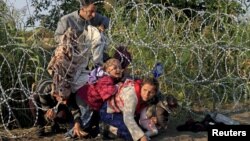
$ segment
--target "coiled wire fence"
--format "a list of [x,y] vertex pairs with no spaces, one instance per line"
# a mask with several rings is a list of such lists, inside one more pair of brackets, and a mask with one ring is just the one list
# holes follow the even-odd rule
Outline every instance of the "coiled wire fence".
[[[191,113],[197,115],[203,115],[210,111],[216,111],[228,114],[235,112],[245,111],[249,111],[250,87],[249,83],[250,73],[250,26],[249,22],[239,21],[237,17],[223,13],[211,13],[203,11],[197,11],[190,9],[177,9],[173,7],[165,7],[161,4],[141,3],[137,3],[130,2],[122,6],[118,5],[117,7],[105,2],[109,6],[111,23],[109,28],[105,33],[107,37],[109,46],[108,51],[110,52],[114,51],[116,46],[121,45],[126,45],[134,58],[130,67],[132,76],[137,76],[141,77],[151,75],[155,64],[161,63],[164,69],[163,74],[158,78],[160,82],[160,89],[163,94],[172,94],[177,97],[179,103],[182,108]],[[36,30],[31,31],[28,38],[21,34],[16,33],[10,29],[8,19],[12,19],[11,15],[0,13],[1,17],[1,36],[4,41],[0,47],[0,127],[12,137],[20,137],[29,134],[14,134],[11,129],[18,128],[34,126],[38,117],[32,119],[28,102],[31,101],[36,105],[36,109],[41,108],[37,106],[33,99],[32,92],[32,84],[37,81],[44,79],[49,78],[46,68],[52,54],[56,45],[53,41],[53,36],[49,39],[45,36],[46,30],[41,27]],[[52,47],[52,49],[48,49],[44,47]],[[129,5],[130,9],[126,9]]]

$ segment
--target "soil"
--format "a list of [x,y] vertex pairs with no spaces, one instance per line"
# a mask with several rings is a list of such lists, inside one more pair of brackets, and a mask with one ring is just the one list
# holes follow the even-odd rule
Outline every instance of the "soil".
[[[152,138],[151,137],[151,141],[207,141],[207,132],[195,132],[197,133],[191,132],[180,132],[176,130],[176,127],[181,124],[185,124],[185,120],[184,119],[182,123],[181,120],[175,120],[174,118],[169,120],[173,122],[169,122],[168,128],[167,130],[162,132],[158,135]],[[32,141],[53,141],[66,140],[70,141],[74,139],[67,139],[64,137],[64,133],[55,134],[53,135],[49,135],[45,137],[39,137],[34,133],[36,133],[36,129],[37,128],[34,127],[27,129],[17,129],[9,131],[9,134],[5,129],[0,129],[0,141],[10,141],[14,140],[25,141],[27,140]],[[245,112],[234,114],[230,116],[233,119],[238,121],[242,124],[246,124],[249,125],[250,123],[250,112],[246,111],[248,112]],[[99,136],[93,139],[81,139],[84,141],[103,141],[103,139]],[[10,133],[19,136],[16,138],[10,138]],[[123,141],[120,139],[115,139],[115,141]]]

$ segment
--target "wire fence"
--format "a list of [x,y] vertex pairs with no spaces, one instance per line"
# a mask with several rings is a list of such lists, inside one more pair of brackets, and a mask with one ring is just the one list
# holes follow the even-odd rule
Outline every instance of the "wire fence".
[[[113,51],[117,45],[127,45],[132,54],[133,58],[131,66],[131,75],[142,77],[151,74],[155,64],[159,63],[163,65],[164,70],[163,75],[159,77],[161,92],[164,94],[172,94],[176,96],[182,108],[196,114],[203,115],[209,111],[215,111],[229,113],[249,110],[250,89],[249,85],[250,71],[250,23],[235,16],[224,13],[211,13],[203,11],[197,11],[188,8],[184,9],[177,9],[173,7],[166,7],[160,4],[144,3],[136,3],[130,2],[122,6],[118,5],[115,6],[106,2],[99,1],[96,3],[105,3],[110,9],[110,17],[111,21],[110,26],[106,33],[109,45],[109,52]],[[1,24],[0,67],[0,113],[1,121],[0,127],[10,134],[13,137],[19,137],[27,135],[17,135],[12,133],[11,129],[35,125],[37,118],[32,118],[30,112],[29,101],[34,103],[36,109],[41,108],[33,101],[32,90],[32,84],[37,81],[48,78],[46,68],[52,54],[56,45],[51,37],[45,35],[46,31],[43,27],[26,30],[29,34],[22,34],[10,28],[14,17],[10,12],[0,13],[1,17]],[[129,4],[130,9],[126,9]],[[53,48],[48,49],[44,47]]]

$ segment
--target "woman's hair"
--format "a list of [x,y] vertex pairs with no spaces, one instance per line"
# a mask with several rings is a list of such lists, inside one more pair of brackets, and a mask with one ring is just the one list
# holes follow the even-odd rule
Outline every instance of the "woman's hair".
[[82,7],[83,6],[87,6],[95,2],[93,1],[95,0],[79,0]]
[[132,59],[131,53],[128,51],[126,46],[120,46],[118,47],[117,47],[113,56],[114,58],[118,59],[121,63],[122,68],[124,69],[131,63]]
[[159,83],[157,79],[152,77],[146,77],[148,78],[144,78],[142,84],[142,86],[146,84],[151,84],[149,85],[155,86],[156,94],[158,91],[159,87]]
[[106,71],[108,67],[112,66],[113,64],[117,62],[119,65],[120,63],[120,61],[119,60],[114,58],[111,58],[107,60],[103,65],[103,70]]

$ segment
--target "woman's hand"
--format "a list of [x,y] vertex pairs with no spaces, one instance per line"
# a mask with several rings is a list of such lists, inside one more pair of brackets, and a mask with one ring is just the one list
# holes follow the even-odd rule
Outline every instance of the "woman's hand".
[[80,125],[81,124],[77,122],[74,124],[73,131],[73,136],[75,137],[76,136],[80,138],[84,137],[88,135],[89,134],[85,132],[81,129]]
[[144,135],[141,139],[140,137],[140,141],[148,141],[148,139],[146,135]]

